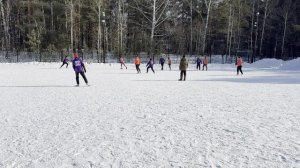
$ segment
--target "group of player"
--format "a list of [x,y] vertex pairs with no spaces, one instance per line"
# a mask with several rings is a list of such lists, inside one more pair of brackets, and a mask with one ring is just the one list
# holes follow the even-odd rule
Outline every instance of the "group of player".
[[[82,76],[87,86],[88,84],[89,86],[86,76],[85,77],[86,70],[85,66],[83,62],[79,57],[78,53],[73,53],[74,58],[72,61],[72,66],[75,72],[77,85],[75,86],[79,86],[79,74]],[[186,55],[183,55],[180,61],[179,67],[180,73],[180,77],[179,81],[186,80],[186,73],[188,66],[188,61],[185,56]],[[209,62],[206,55],[202,61],[199,56],[195,61],[197,70],[201,70],[201,63],[202,65],[202,70],[206,70],[207,72]],[[137,73],[141,73],[141,71],[140,66],[142,62],[140,56],[137,55],[134,60],[135,68],[136,66]],[[238,57],[236,60],[237,72],[238,76],[240,71],[243,75],[243,73],[242,69],[243,61],[241,57]],[[146,65],[147,69],[146,73],[149,73],[148,72],[150,68],[154,74],[155,72],[154,68],[154,63],[151,57],[149,59]],[[123,69],[123,65],[127,70],[127,66],[125,64],[125,58],[122,56],[119,57],[119,62],[121,66],[121,69]],[[162,55],[159,60],[159,62],[161,66],[161,70],[164,70],[165,59]],[[67,69],[68,65],[68,57],[66,56],[63,61],[63,63],[60,68],[62,68],[65,64]],[[172,61],[169,56],[168,58],[167,56],[167,63],[169,67],[170,71],[171,69]]]
[[[179,81],[186,80],[186,71],[188,67],[188,61],[185,56],[186,55],[183,55],[180,61],[179,68],[181,72],[180,73],[180,77]],[[205,69],[207,72],[209,60],[207,59],[206,55],[203,60],[199,57],[195,60],[197,70],[201,70],[201,64],[203,65],[202,68],[203,71]],[[242,75],[243,74],[242,67],[243,61],[241,57],[238,57],[236,61],[237,69],[237,74],[238,76],[240,71]],[[136,67],[137,73],[141,73],[140,66],[142,61],[141,60],[140,56],[137,55],[134,60],[134,63]],[[146,72],[147,74],[150,68],[154,74],[155,72],[153,67],[154,63],[151,57],[146,64],[147,70]],[[121,69],[123,69],[123,65],[127,70],[127,66],[125,64],[125,58],[122,56],[119,57],[119,62],[121,65]],[[159,60],[159,64],[161,65],[161,70],[164,70],[164,65],[166,61],[164,57],[162,55]],[[169,67],[170,71],[171,69],[172,62],[169,56],[167,58],[167,63]]]

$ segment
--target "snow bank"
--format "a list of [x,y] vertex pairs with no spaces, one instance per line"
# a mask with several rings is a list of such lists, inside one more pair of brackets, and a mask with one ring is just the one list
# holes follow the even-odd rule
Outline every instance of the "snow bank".
[[282,66],[281,67],[282,70],[287,70],[300,71],[300,58],[298,58],[296,59],[284,62]]
[[283,60],[273,59],[262,59],[264,60],[260,60],[252,64],[251,63],[251,67],[257,68],[272,69],[278,69],[282,66],[283,62]]
[[250,67],[262,69],[272,69],[285,70],[296,71],[300,71],[300,58],[297,58],[297,59],[286,61],[275,59],[266,59],[260,60],[250,65]]

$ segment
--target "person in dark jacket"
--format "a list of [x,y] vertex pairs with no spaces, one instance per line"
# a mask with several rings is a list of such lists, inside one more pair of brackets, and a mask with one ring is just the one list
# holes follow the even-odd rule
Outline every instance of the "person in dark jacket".
[[60,68],[62,68],[66,63],[66,68],[68,68],[68,64],[69,66],[67,56],[65,56],[65,57],[62,64]]
[[151,58],[150,59],[147,64],[146,66],[147,68],[147,74],[148,72],[148,71],[151,67],[151,69],[153,72],[154,74],[155,72],[153,68],[154,63],[153,62]]
[[171,66],[172,62],[169,56],[168,58],[168,65],[170,70],[171,70]]
[[72,62],[74,71],[75,71],[76,77],[76,81],[77,85],[75,86],[79,86],[79,73],[82,76],[86,84],[87,85],[88,85],[88,81],[85,75],[86,71],[86,70],[85,66],[83,62],[79,57],[77,53],[74,53],[74,58]]
[[162,56],[161,56],[159,61],[161,65],[161,69],[162,71],[164,66],[165,60]]
[[197,67],[196,66],[197,70],[201,70],[201,64],[202,62],[200,58],[198,57],[196,61]]
[[188,67],[188,62],[186,58],[185,59],[185,55],[183,55],[182,59],[181,59],[179,68],[181,72],[180,74],[180,78],[179,81],[180,81],[184,80],[185,82],[186,78],[186,71]]

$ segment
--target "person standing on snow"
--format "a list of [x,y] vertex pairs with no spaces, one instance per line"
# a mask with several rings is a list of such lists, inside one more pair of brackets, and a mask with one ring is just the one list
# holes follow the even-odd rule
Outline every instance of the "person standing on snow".
[[243,73],[242,69],[243,61],[241,57],[239,56],[237,59],[236,66],[237,64],[237,74],[238,76],[240,71],[243,76]]
[[205,66],[206,70],[207,71],[208,60],[206,56],[205,57],[203,61],[203,69],[202,69],[203,71]]
[[122,65],[123,66],[124,65],[127,70],[127,66],[125,64],[125,60],[123,56],[120,56],[119,59],[119,61],[121,65],[121,69],[123,69]]
[[60,68],[62,68],[66,63],[66,68],[68,68],[68,60],[66,55],[65,57],[62,64]]
[[135,58],[134,62],[136,67],[137,73],[141,73],[141,71],[139,67],[141,63],[141,60],[139,56],[137,55]]
[[151,57],[146,66],[147,68],[147,72],[148,74],[148,70],[151,68],[151,69],[153,72],[154,74],[155,72],[153,68],[154,63],[153,62]]
[[165,60],[162,56],[161,56],[159,61],[161,65],[161,69],[162,71],[164,66]]
[[168,64],[170,71],[171,69],[171,64],[172,62],[169,56],[168,58]]
[[76,81],[77,85],[75,86],[79,86],[79,73],[82,76],[86,84],[87,85],[88,85],[88,81],[85,75],[86,71],[85,65],[84,65],[83,61],[79,58],[78,53],[74,53],[74,58],[72,62],[74,71],[75,71],[76,77]]
[[179,68],[181,72],[180,74],[180,78],[179,81],[180,81],[184,80],[185,82],[186,78],[186,71],[188,67],[188,62],[186,58],[185,57],[185,53],[180,61],[180,65]]
[[197,70],[201,70],[201,64],[202,62],[200,58],[198,57],[196,61],[197,67],[196,66]]

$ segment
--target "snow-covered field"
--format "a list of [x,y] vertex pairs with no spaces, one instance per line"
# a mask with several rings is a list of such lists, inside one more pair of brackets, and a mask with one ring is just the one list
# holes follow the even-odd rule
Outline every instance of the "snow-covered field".
[[49,168],[56,167],[67,168],[76,167],[80,168],[117,167],[200,167],[223,168],[300,168],[300,71],[281,70],[260,65],[247,65],[244,70],[245,76],[235,76],[235,65],[209,65],[209,71],[195,71],[195,65],[190,65],[190,69],[187,73],[187,81],[181,82],[177,81],[179,77],[178,66],[174,65],[172,70],[159,71],[159,65],[155,65],[156,73],[145,74],[145,65],[141,66],[143,73],[137,74],[132,64],[128,70],[120,70],[119,64],[87,64],[87,77],[91,86],[86,88],[81,77],[81,87],[75,87],[75,76],[71,67],[59,69],[60,63],[47,64],[43,63],[27,63],[25,64],[1,64],[0,81],[0,168],[20,167],[25,168]]

